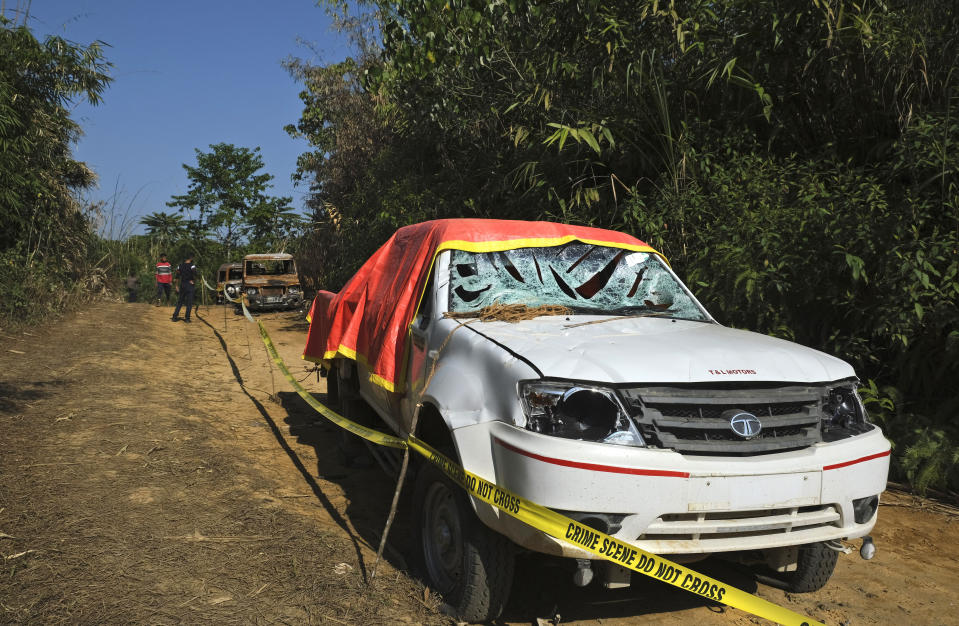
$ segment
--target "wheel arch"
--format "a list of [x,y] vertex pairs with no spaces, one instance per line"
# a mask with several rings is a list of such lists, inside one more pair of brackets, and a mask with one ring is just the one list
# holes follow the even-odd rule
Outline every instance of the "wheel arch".
[[419,412],[416,429],[415,436],[437,450],[448,456],[454,461],[459,462],[459,457],[451,430],[439,409],[433,402],[424,402]]

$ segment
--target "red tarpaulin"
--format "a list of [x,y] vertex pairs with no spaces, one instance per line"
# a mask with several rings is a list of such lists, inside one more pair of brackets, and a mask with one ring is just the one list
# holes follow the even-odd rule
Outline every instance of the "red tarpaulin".
[[370,371],[372,381],[390,391],[402,391],[406,342],[429,271],[436,256],[441,250],[456,249],[474,252],[494,252],[519,248],[557,246],[576,240],[586,243],[619,247],[636,251],[657,252],[643,242],[627,234],[596,228],[545,222],[475,219],[449,219],[430,221],[401,228],[370,258],[337,294],[320,290],[313,303],[309,318],[311,322],[303,359],[314,361],[328,360],[338,355],[363,362]]

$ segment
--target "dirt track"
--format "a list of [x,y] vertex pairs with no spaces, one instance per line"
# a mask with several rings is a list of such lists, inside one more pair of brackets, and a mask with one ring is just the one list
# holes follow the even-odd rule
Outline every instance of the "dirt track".
[[[0,330],[0,623],[434,623],[449,622],[435,610],[439,600],[417,581],[404,506],[373,586],[366,585],[393,489],[392,481],[377,469],[347,469],[341,461],[335,428],[321,421],[269,363],[254,326],[217,306],[202,310],[192,325],[170,323],[170,308],[107,302],[43,328],[13,335]],[[959,516],[901,494],[886,494],[875,533],[878,556],[867,564],[854,553],[842,558],[832,581],[822,592],[797,596],[758,584],[745,572],[720,562],[701,562],[699,570],[829,624],[959,623],[959,606],[954,583],[959,577]],[[602,624],[746,624],[762,622],[740,611],[714,605],[652,580],[634,581],[632,588],[613,592],[575,588],[568,573],[551,561],[523,556],[504,623],[531,623],[560,614],[562,623]],[[319,394],[325,390],[299,361],[307,324],[295,313],[262,316],[278,348],[291,369]]]

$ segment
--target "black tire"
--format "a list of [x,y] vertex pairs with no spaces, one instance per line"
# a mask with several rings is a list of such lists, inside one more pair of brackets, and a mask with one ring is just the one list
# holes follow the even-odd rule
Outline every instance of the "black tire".
[[[346,418],[363,426],[373,427],[375,419],[375,412],[359,394],[355,381],[342,376],[339,368],[335,368],[336,374],[331,374],[330,378],[336,378],[337,402],[339,413]],[[355,468],[364,468],[372,466],[372,460],[363,439],[344,429],[339,429],[339,435],[340,439],[339,446],[346,467]]]
[[337,370],[334,368],[327,370],[326,376],[327,392],[326,396],[328,405],[335,409],[340,408],[340,397],[338,391],[339,387]]
[[796,571],[786,573],[783,577],[786,590],[795,593],[805,593],[817,591],[826,585],[832,574],[838,559],[838,553],[821,542],[800,546]]
[[507,602],[513,578],[515,559],[513,546],[505,537],[490,530],[477,518],[464,491],[433,465],[427,463],[418,472],[414,495],[414,509],[417,515],[418,541],[427,578],[431,587],[440,593],[457,617],[468,622],[487,622],[499,616]]

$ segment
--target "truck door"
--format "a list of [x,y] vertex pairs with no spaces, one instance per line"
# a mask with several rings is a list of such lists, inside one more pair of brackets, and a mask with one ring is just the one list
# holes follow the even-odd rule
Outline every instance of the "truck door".
[[413,413],[423,391],[423,386],[428,375],[428,369],[432,362],[429,353],[429,337],[436,309],[435,300],[433,274],[431,274],[424,290],[417,312],[410,327],[409,358],[406,386],[406,390],[402,404],[402,417],[405,430],[411,423]]

